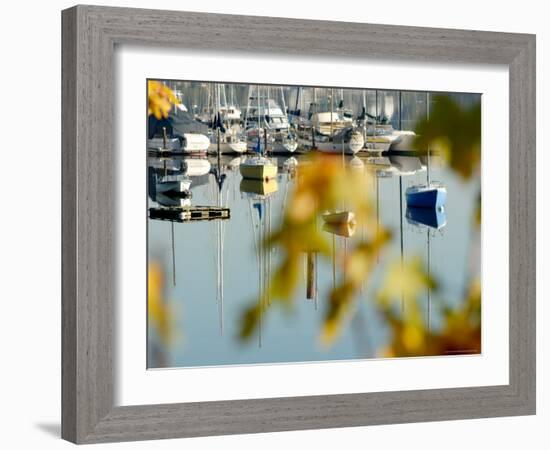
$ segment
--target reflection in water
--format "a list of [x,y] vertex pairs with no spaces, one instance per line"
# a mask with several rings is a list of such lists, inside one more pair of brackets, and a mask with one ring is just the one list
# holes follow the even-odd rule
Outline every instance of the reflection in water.
[[[149,261],[172,272],[171,282],[163,284],[163,298],[173,300],[171,321],[163,320],[163,327],[172,327],[182,339],[164,340],[151,314],[149,340],[149,367],[180,367],[214,365],[351,359],[372,357],[379,354],[378,349],[386,347],[390,338],[391,317],[378,314],[373,304],[374,287],[383,284],[386,275],[381,268],[396,255],[403,262],[418,255],[428,271],[428,277],[439,280],[438,291],[434,292],[429,284],[421,301],[424,306],[423,316],[429,330],[441,328],[443,308],[459,306],[463,299],[464,281],[478,274],[479,268],[469,264],[471,234],[470,219],[476,208],[477,184],[460,182],[444,167],[432,163],[432,170],[447,187],[450,193],[445,208],[426,210],[406,206],[404,195],[406,188],[426,181],[426,158],[401,156],[383,157],[345,157],[345,165],[351,169],[374,175],[371,190],[362,195],[373,196],[377,221],[369,228],[342,205],[339,210],[325,212],[314,225],[328,235],[331,246],[331,259],[320,258],[318,248],[302,248],[304,286],[298,290],[287,308],[272,307],[272,276],[282,257],[277,248],[265,245],[268,238],[278,228],[302,165],[308,163],[304,156],[295,154],[291,157],[273,158],[278,167],[277,177],[268,181],[243,179],[238,167],[248,157],[223,155],[208,158],[149,158],[148,177],[149,210],[148,233]],[[339,263],[339,257],[346,258],[348,246],[377,234],[380,227],[392,230],[394,235],[387,252],[380,255],[371,281],[362,287],[354,319],[331,348],[318,345],[318,333],[327,311],[327,305],[321,301],[339,281],[346,279],[346,266]],[[250,321],[258,319],[257,346],[240,339],[243,311],[257,299],[257,307],[250,312]],[[407,306],[402,293],[401,310]]]

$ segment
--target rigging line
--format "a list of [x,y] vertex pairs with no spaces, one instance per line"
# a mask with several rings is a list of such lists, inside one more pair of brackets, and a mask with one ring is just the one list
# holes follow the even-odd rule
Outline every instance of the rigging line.
[[[399,179],[399,184],[400,206],[400,233],[401,267],[401,275],[403,278],[404,258],[403,223],[403,206],[402,183],[402,177],[400,174]],[[404,302],[404,295],[402,290],[401,296],[402,310],[404,310],[405,303]]]
[[176,265],[175,256],[174,227],[174,223],[175,222],[171,221],[171,238],[172,254],[172,258],[173,286],[176,286]]
[[[251,221],[253,233],[254,249],[257,259],[259,254],[256,233],[256,228],[254,225],[253,211],[252,206],[252,202],[250,198],[248,202],[249,206],[249,210]],[[258,265],[259,263],[259,258],[258,260]]]
[[335,246],[335,236],[336,235],[332,234],[332,267],[333,285],[333,289],[335,288],[336,284],[336,265]]
[[[427,256],[428,274],[428,278],[431,278],[431,265],[430,238],[430,231],[428,227],[427,232]],[[431,314],[431,289],[430,285],[428,285],[428,289],[427,310],[427,326],[428,332],[431,332],[430,316]]]

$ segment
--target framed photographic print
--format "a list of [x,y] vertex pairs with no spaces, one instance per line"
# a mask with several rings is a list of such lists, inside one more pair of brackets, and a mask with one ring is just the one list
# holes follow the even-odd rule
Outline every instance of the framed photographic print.
[[63,438],[79,443],[199,436],[530,414],[535,412],[535,41],[532,35],[85,6],[63,10]]

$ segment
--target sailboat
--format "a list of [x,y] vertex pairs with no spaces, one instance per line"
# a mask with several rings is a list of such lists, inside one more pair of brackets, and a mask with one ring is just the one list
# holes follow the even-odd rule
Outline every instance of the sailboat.
[[[406,213],[407,222],[416,228],[421,231],[426,230],[427,263],[428,277],[431,277],[431,244],[432,234],[436,236],[436,231],[440,232],[447,225],[445,208],[420,208],[408,207]],[[426,322],[428,330],[430,332],[431,298],[431,288],[428,283],[427,292]]]
[[[247,148],[246,141],[241,137],[240,130],[240,110],[234,107],[221,106],[221,88],[220,84],[215,84],[216,110],[211,124],[212,128],[212,132],[210,135],[210,140],[209,153],[214,153],[229,154],[236,153],[238,154],[246,152]],[[225,98],[225,94],[222,96]]]
[[412,150],[412,144],[416,135],[413,131],[405,130],[398,130],[394,129],[389,118],[378,114],[378,95],[376,92],[376,111],[374,115],[367,113],[366,91],[363,91],[362,111],[357,120],[358,126],[363,130],[365,145],[363,150],[379,152]]
[[267,181],[275,178],[278,170],[277,166],[271,162],[268,158],[262,155],[258,155],[247,159],[240,164],[240,172],[244,179]]
[[322,216],[325,223],[326,224],[331,226],[335,226],[344,224],[348,224],[355,221],[355,214],[350,211],[340,211],[342,212],[324,213]]
[[445,187],[441,183],[429,181],[427,184],[408,187],[405,193],[408,207],[419,208],[425,208],[436,209],[444,206],[446,201],[447,191]]
[[[444,206],[446,201],[447,191],[445,187],[441,183],[431,181],[430,166],[430,150],[428,147],[427,156],[427,184],[412,186],[405,191],[407,206],[419,208],[440,208]],[[429,118],[429,93],[427,93],[427,114]]]
[[[219,219],[214,225],[216,232],[215,251],[216,249],[216,296],[218,307],[220,334],[223,335],[224,331],[224,258],[225,228],[225,223]],[[227,179],[227,175],[224,171],[222,166],[220,153],[218,153],[217,164],[211,169],[210,173],[215,179],[215,183],[209,183],[210,191],[211,196],[216,198],[215,202],[218,209],[229,208],[229,186],[225,183]],[[225,188],[225,201],[224,198],[224,186]]]
[[254,246],[257,258],[258,272],[258,296],[260,316],[259,319],[259,346],[262,347],[262,318],[265,308],[269,305],[270,301],[269,295],[270,291],[271,258],[272,254],[268,248],[264,245],[267,237],[271,235],[271,196],[278,191],[277,179],[263,180],[242,179],[240,186],[240,191],[248,197],[250,219],[253,231],[254,241]]
[[357,223],[354,219],[350,221],[334,222],[325,222],[323,226],[323,230],[332,234],[344,237],[350,237],[354,235],[357,227]]
[[259,88],[256,97],[249,95],[249,102],[247,106],[245,121],[245,126],[248,139],[248,149],[254,151],[255,146],[258,139],[263,140],[264,146],[269,148],[269,153],[279,154],[292,153],[298,148],[298,143],[295,135],[289,123],[283,91],[280,86],[280,94],[283,107],[281,108],[274,98],[270,98],[270,91],[268,86],[267,96],[261,98]]
[[209,146],[210,142],[207,136],[208,130],[206,126],[195,119],[193,115],[189,113],[185,107],[176,105],[166,118],[157,119],[154,115],[150,115],[148,119],[147,130],[148,134],[147,145],[148,150],[162,154],[198,154],[205,153]]
[[[339,211],[338,210],[326,212],[322,214],[322,218],[327,228],[326,231],[333,232],[333,231],[337,234],[342,234],[335,231],[348,230],[353,230],[354,233],[356,223],[355,212],[343,209]],[[345,168],[345,147],[343,143],[341,144],[342,164],[342,170],[346,169]]]
[[364,145],[364,137],[360,130],[354,127],[352,119],[344,114],[343,107],[336,111],[334,110],[333,91],[331,88],[331,98],[330,111],[316,112],[312,112],[308,124],[304,124],[299,127],[300,135],[300,142],[305,148],[314,149],[327,153],[341,153],[342,151],[346,154],[353,155],[360,151]]
[[258,84],[257,91],[257,111],[258,115],[256,128],[257,132],[255,151],[258,155],[247,159],[244,162],[240,164],[240,171],[243,178],[258,180],[268,180],[276,177],[278,169],[276,165],[265,156],[266,151],[267,137],[266,131],[263,129],[264,145],[262,150],[262,128],[260,128],[260,88]]

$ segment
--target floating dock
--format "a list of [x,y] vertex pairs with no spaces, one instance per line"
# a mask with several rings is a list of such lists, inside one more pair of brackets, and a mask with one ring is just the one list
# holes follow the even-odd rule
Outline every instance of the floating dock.
[[202,206],[192,206],[190,207],[179,207],[157,208],[149,208],[149,218],[156,220],[165,220],[175,222],[204,221],[219,220],[226,220],[230,218],[230,209],[222,207]]

